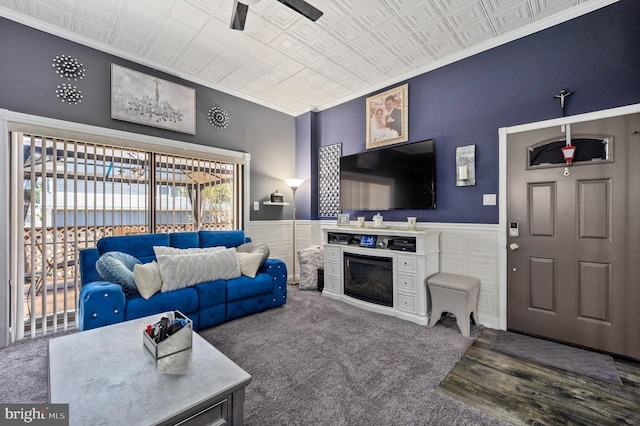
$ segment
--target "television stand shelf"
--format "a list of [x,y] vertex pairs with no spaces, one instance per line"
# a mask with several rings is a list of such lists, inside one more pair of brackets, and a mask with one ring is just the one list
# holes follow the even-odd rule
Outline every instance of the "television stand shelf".
[[[371,227],[334,227],[323,227],[325,281],[323,295],[361,308],[411,321],[421,325],[427,325],[431,309],[426,284],[427,278],[439,272],[439,231],[427,230],[410,230],[400,227],[375,228]],[[385,306],[345,294],[345,254],[353,254],[374,259],[391,259],[392,266],[393,306]],[[360,240],[363,235],[376,237],[376,247],[360,247]],[[410,241],[410,248],[397,244],[394,249],[388,247],[391,240]]]

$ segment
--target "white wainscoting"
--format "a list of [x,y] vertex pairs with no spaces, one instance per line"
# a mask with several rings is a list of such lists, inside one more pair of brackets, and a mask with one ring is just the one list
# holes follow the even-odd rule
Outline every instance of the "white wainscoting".
[[[440,272],[454,273],[472,276],[482,280],[478,303],[478,315],[480,323],[487,327],[498,329],[500,322],[498,272],[498,245],[499,225],[486,224],[417,223],[419,228],[440,230]],[[282,221],[250,221],[246,234],[255,241],[263,242],[269,246],[272,257],[282,259],[291,273],[293,264],[292,220]],[[296,220],[296,249],[298,250],[323,243],[322,227],[336,224],[335,220],[327,221],[314,221]],[[406,226],[406,223],[385,222],[388,226],[397,227]],[[296,268],[297,274],[300,268]]]
[[440,230],[440,271],[471,276],[480,279],[481,285],[478,300],[478,315],[480,323],[485,326],[497,329],[500,323],[498,272],[498,225],[441,224],[428,224],[427,228]]

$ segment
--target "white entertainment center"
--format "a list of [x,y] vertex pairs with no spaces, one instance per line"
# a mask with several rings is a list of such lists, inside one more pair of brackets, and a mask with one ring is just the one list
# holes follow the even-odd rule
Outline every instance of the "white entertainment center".
[[[333,227],[323,227],[324,251],[324,296],[343,301],[358,307],[383,314],[390,315],[422,325],[427,325],[431,309],[426,284],[427,278],[439,272],[439,231],[418,229],[410,230],[405,227],[379,227],[335,226]],[[393,294],[393,306],[385,306],[356,298],[345,294],[345,254],[353,254],[373,259],[392,260]],[[375,236],[375,247],[361,247],[360,236]]]

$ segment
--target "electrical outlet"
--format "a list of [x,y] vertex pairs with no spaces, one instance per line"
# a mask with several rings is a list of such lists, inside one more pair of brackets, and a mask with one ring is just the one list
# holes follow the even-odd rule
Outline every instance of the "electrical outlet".
[[254,211],[259,211],[259,201],[254,201],[253,205]]

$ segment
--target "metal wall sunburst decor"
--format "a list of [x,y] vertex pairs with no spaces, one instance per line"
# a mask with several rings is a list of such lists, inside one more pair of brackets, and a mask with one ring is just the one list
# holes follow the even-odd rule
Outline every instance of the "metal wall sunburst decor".
[[227,112],[219,106],[215,106],[208,110],[208,119],[212,126],[219,129],[225,129],[229,124],[229,116]]
[[69,105],[77,105],[81,102],[83,97],[81,91],[76,87],[70,84],[65,83],[60,86],[57,86],[56,93],[56,97],[60,98],[61,102],[68,102]]
[[52,66],[55,68],[55,72],[60,75],[61,78],[66,78],[70,81],[72,80],[77,81],[78,79],[82,79],[85,75],[85,70],[82,63],[81,63],[76,59],[66,55],[59,55],[61,56],[56,56],[53,60]]

